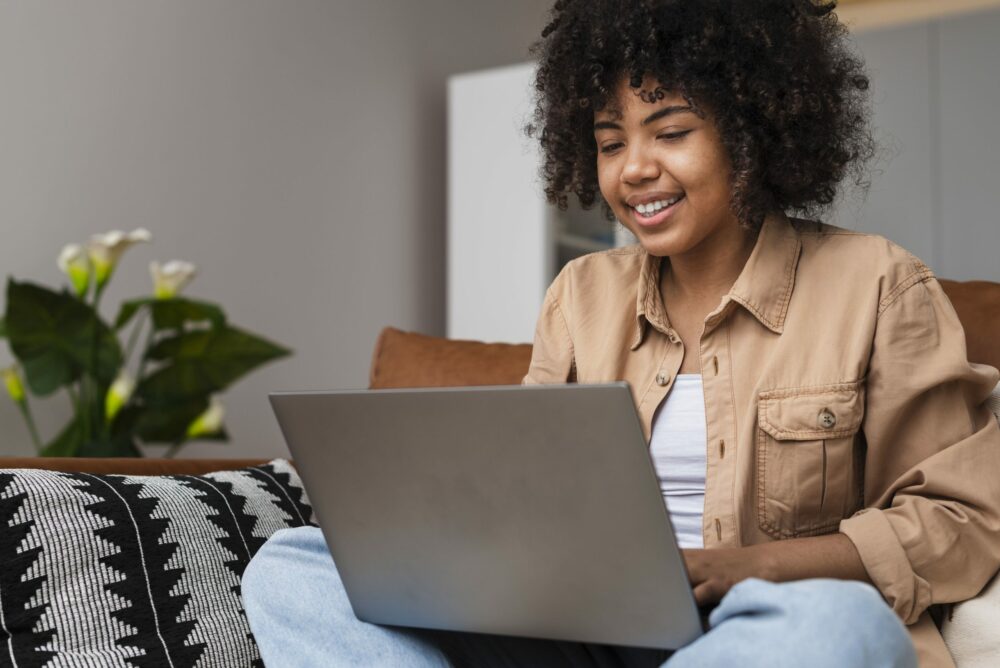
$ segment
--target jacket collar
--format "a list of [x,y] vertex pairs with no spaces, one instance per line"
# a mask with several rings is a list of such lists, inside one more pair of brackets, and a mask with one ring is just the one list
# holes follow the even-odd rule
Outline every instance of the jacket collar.
[[[783,213],[769,214],[765,219],[751,254],[739,276],[719,306],[706,318],[706,325],[714,325],[730,300],[740,304],[762,324],[776,333],[782,333],[785,318],[794,285],[796,269],[801,250],[799,233]],[[636,307],[636,329],[630,349],[634,350],[641,344],[647,323],[665,334],[671,328],[661,296],[659,282],[662,258],[643,252],[638,285]]]

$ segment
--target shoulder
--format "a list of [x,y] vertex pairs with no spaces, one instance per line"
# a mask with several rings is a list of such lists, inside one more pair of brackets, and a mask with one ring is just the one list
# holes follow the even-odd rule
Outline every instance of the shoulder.
[[623,295],[631,294],[634,298],[646,253],[638,244],[589,254],[573,259],[563,267],[549,288],[549,298],[556,300],[566,306],[586,307],[583,302],[599,302],[603,296],[621,302]]
[[879,311],[884,310],[898,295],[915,285],[935,279],[933,272],[922,260],[906,249],[881,235],[850,230],[822,222],[790,219],[802,244],[796,281],[835,284],[854,292],[878,291]]

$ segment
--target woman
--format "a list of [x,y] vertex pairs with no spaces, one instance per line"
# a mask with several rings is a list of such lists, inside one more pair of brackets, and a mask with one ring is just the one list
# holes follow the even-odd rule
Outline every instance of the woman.
[[873,149],[867,127],[867,80],[829,6],[803,0],[558,1],[538,47],[536,133],[542,145],[547,198],[562,207],[573,194],[587,207],[597,200],[638,238],[638,246],[585,256],[567,265],[545,295],[526,383],[629,381],[699,604],[714,607],[710,633],[672,656],[581,644],[381,628],[356,621],[344,599],[327,600],[341,585],[318,530],[279,532],[250,565],[243,583],[248,614],[265,660],[279,664],[439,665],[720,666],[733,664],[895,666],[951,664],[927,609],[973,596],[1000,566],[1000,490],[989,481],[1000,466],[1000,431],[982,403],[1000,376],[994,368],[968,364],[961,325],[932,273],[915,256],[881,238],[785,216],[788,211],[815,213],[831,203],[842,178],[859,173]]

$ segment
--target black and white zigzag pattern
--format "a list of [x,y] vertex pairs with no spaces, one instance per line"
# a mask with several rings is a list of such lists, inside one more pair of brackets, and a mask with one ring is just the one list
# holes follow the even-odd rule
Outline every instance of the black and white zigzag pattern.
[[0,667],[87,667],[102,666],[186,668],[262,665],[241,602],[240,579],[249,561],[271,534],[282,528],[316,523],[298,476],[286,460],[276,460],[265,466],[198,476],[130,476],[19,470],[0,471]]

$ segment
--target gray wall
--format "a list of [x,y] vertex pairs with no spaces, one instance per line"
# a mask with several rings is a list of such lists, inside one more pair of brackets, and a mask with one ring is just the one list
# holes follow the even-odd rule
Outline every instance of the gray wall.
[[[465,1],[455,0],[145,0],[31,1],[0,1],[0,275],[54,284],[62,279],[54,261],[63,244],[109,229],[145,226],[153,232],[154,244],[130,250],[105,298],[106,305],[149,291],[148,261],[183,258],[198,263],[202,273],[190,287],[190,295],[222,302],[234,322],[296,349],[295,356],[254,373],[225,395],[232,445],[196,444],[184,451],[187,456],[272,456],[286,452],[266,401],[266,391],[277,389],[364,387],[376,333],[386,324],[433,333],[444,333],[445,77],[452,73],[527,60],[527,46],[540,32],[548,0]],[[21,419],[5,396],[0,396],[0,455],[31,452]],[[51,436],[68,414],[65,396],[35,405],[45,436]],[[0,365],[10,362],[3,344]]]
[[[225,395],[232,445],[198,444],[186,449],[190,456],[269,456],[285,451],[264,396],[272,389],[363,387],[376,334],[386,324],[433,333],[444,332],[445,78],[448,74],[527,60],[526,46],[538,35],[549,0],[466,1],[456,0],[87,0],[0,0],[0,275],[57,284],[56,256],[62,245],[111,228],[149,227],[156,240],[128,253],[104,303],[147,292],[149,260],[189,259],[202,269],[189,294],[223,303],[233,321],[294,348],[297,354],[252,375]],[[1000,126],[991,118],[1000,104],[996,73],[1000,60],[1000,11],[861,35],[857,39],[874,72],[877,123],[889,148],[866,203],[842,203],[834,222],[884,234],[911,249],[945,277],[1000,279],[1000,229],[992,200],[1000,185]],[[10,402],[0,396],[0,454],[29,454],[27,433]],[[49,437],[69,412],[63,396],[35,405]],[[0,367],[10,361],[0,347]]]
[[841,203],[831,221],[842,226],[883,234],[922,258],[941,277],[960,280],[1000,280],[1000,216],[995,200],[1000,188],[1000,127],[995,118],[1000,104],[1000,10],[990,10],[947,19],[857,34],[856,41],[872,75],[876,131],[884,151],[876,163],[867,199],[848,198]]

